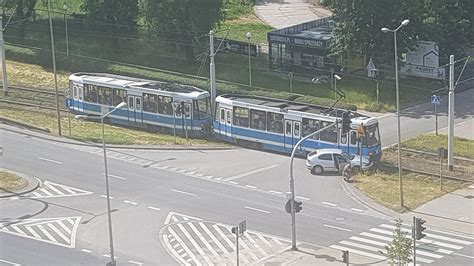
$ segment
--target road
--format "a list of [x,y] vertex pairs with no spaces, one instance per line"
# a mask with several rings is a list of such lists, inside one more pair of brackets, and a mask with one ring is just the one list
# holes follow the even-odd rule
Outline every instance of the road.
[[[284,210],[288,185],[288,156],[241,149],[225,151],[109,151],[109,161],[115,256],[120,265],[192,264],[200,265],[231,262],[235,253],[230,227],[245,219],[249,230],[242,238],[242,262],[257,263],[269,255],[277,253],[289,245],[290,229],[289,216]],[[0,260],[22,264],[65,265],[73,261],[88,264],[105,264],[109,255],[102,155],[100,149],[63,144],[2,130],[1,144],[4,148],[1,166],[9,169],[44,179],[41,189],[25,196],[1,201]],[[318,246],[350,250],[375,261],[381,260],[379,251],[390,240],[393,224],[391,219],[362,206],[346,192],[336,175],[312,176],[304,167],[304,161],[298,158],[295,162],[296,197],[303,202],[303,211],[297,215],[297,230],[298,240]],[[425,251],[419,257],[427,263],[440,264],[463,264],[472,260],[474,238],[449,233],[444,230],[430,229],[423,245]]]

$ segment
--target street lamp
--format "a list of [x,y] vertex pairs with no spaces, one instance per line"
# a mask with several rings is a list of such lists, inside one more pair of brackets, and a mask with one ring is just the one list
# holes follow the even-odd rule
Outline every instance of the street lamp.
[[59,106],[59,100],[58,87],[57,80],[56,63],[55,56],[54,35],[52,22],[51,13],[50,0],[47,0],[48,8],[48,13],[50,29],[51,45],[52,56],[53,66],[54,78],[55,88],[56,108],[57,113],[58,133],[60,137],[62,134],[61,126],[61,122]]
[[249,85],[251,88],[252,84],[251,69],[251,49],[250,51],[251,45],[250,41],[251,39],[251,32],[247,32],[246,35],[246,36],[248,40],[248,54],[249,76]]
[[335,100],[337,100],[337,80],[341,80],[342,78],[336,74],[334,76],[334,84],[335,88],[334,86],[335,94]]
[[69,52],[68,37],[68,29],[67,18],[66,14],[68,7],[67,3],[66,2],[63,4],[64,16],[65,25],[66,41],[66,52],[67,56],[69,56]]
[[122,102],[116,106],[110,111],[104,115],[95,117],[91,117],[87,115],[76,115],[75,118],[78,119],[101,119],[102,137],[102,142],[104,158],[105,181],[106,185],[107,209],[108,219],[109,235],[110,253],[111,261],[107,265],[113,266],[116,265],[113,244],[112,225],[111,215],[110,200],[109,184],[108,171],[107,160],[105,140],[104,125],[104,119],[109,115],[118,109],[125,107],[127,104],[124,102]]
[[409,24],[409,20],[405,18],[401,23],[394,31],[385,27],[380,30],[384,33],[393,32],[394,34],[394,52],[395,70],[396,92],[396,100],[397,116],[398,142],[397,147],[398,145],[398,166],[400,197],[400,206],[402,209],[404,205],[403,200],[403,188],[402,177],[401,154],[401,141],[400,118],[399,94],[398,68],[398,60],[397,45],[397,41],[396,34],[398,30],[405,26]]

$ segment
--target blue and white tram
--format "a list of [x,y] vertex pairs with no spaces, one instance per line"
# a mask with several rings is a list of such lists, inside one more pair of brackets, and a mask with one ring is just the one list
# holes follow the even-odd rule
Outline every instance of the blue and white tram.
[[109,74],[95,73],[76,73],[69,76],[69,86],[72,95],[66,102],[66,107],[77,113],[99,115],[108,112],[121,102],[127,102],[127,109],[117,110],[109,116],[112,123],[122,124],[132,126],[153,129],[167,128],[171,131],[175,130],[179,133],[186,131],[193,136],[198,136],[211,132],[212,118],[210,104],[210,96],[208,92],[193,86],[181,85]]
[[[336,121],[346,110],[334,109],[327,115],[328,108],[320,106],[256,96],[226,94],[216,97],[216,113],[213,125],[214,135],[223,140],[248,146],[280,152],[290,153],[298,141],[305,136]],[[359,154],[362,145],[362,156],[368,156],[373,160],[380,160],[381,154],[381,145],[377,119],[366,116],[356,112],[351,112],[351,131],[347,134],[341,134],[341,129],[336,126],[303,142],[297,153],[305,154],[316,149],[325,148],[338,148],[352,154]],[[361,124],[365,131],[365,136],[359,141],[357,137],[357,129]]]

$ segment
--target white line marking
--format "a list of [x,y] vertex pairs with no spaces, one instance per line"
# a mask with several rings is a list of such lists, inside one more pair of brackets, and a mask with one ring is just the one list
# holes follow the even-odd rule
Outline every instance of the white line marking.
[[92,251],[87,249],[81,249],[82,252],[88,253],[92,253]]
[[232,181],[228,181],[228,183],[230,183],[236,185],[239,183]]
[[311,200],[309,198],[298,196],[295,197],[295,198],[308,201]]
[[356,249],[353,249],[344,247],[337,245],[332,245],[329,247],[336,249],[343,250],[347,250],[351,252],[351,253],[355,253],[361,255],[378,259],[383,260],[387,259],[386,258],[385,256],[378,255],[366,252],[360,251]]
[[[220,235],[222,239],[224,239],[227,244],[232,250],[234,253],[235,249],[235,243],[234,243],[230,240],[228,238],[222,231],[219,227],[218,225],[214,224],[212,225],[215,231]],[[245,256],[241,256],[245,264],[249,264],[249,261]]]
[[465,235],[459,234],[448,232],[438,230],[430,228],[426,230],[440,233],[454,236],[463,238],[471,240],[474,240],[474,238],[470,237]]
[[349,238],[352,240],[353,240],[366,243],[374,245],[382,246],[382,247],[386,246],[386,243],[381,242],[368,239],[362,238],[355,236]]
[[138,265],[143,265],[143,263],[131,260],[130,260],[127,262]]
[[59,190],[51,184],[48,184],[50,185],[46,187],[52,190],[59,195],[64,195],[64,193]]
[[259,209],[253,208],[248,206],[244,206],[244,208],[260,212],[270,214],[268,213],[272,213],[271,212]]
[[200,227],[209,235],[212,240],[220,249],[226,256],[229,256],[230,253],[228,251],[220,242],[214,235],[206,226],[203,222],[199,222]]
[[185,262],[181,256],[177,253],[175,249],[171,247],[170,243],[167,240],[172,236],[170,235],[169,234],[167,238],[164,234],[163,236],[163,241],[167,247],[170,252],[173,253],[174,257],[180,260],[183,264],[184,265],[190,265],[190,264]]
[[205,176],[202,178],[210,179],[214,177],[215,176],[210,175],[209,176]]
[[70,244],[70,239],[67,238],[59,229],[54,226],[54,224],[48,223],[47,226],[51,229],[61,238],[68,244]]
[[[248,232],[244,232],[244,234],[243,234],[253,245],[255,247],[259,250],[261,254],[263,254],[264,257],[267,257],[268,255],[269,254],[265,252],[250,235]],[[243,238],[242,240],[244,240]]]
[[323,226],[331,228],[345,231],[350,232],[353,230],[343,228],[330,225],[324,224],[323,225]]
[[146,208],[153,210],[159,211],[162,209],[154,207],[150,206],[149,206]]
[[195,194],[179,190],[173,189],[171,189],[171,191],[187,195],[192,196],[198,196]]
[[25,227],[33,236],[37,238],[41,238],[41,236],[34,230],[30,227],[29,226],[25,226]]
[[279,195],[284,194],[282,192],[271,190],[269,190],[270,193],[279,194]]
[[10,226],[10,227],[19,233],[25,235],[25,232],[24,232],[19,228],[15,225],[14,224]]
[[364,212],[365,210],[355,208],[351,208],[351,210],[360,212]]
[[208,258],[206,254],[199,245],[195,242],[194,238],[190,235],[181,223],[178,223],[177,226],[186,237],[192,245],[194,248],[194,249],[198,251],[198,252],[208,265],[211,265],[212,263],[210,259]]
[[201,177],[205,174],[203,173],[199,173],[194,175],[197,177]]
[[249,185],[245,185],[246,187],[254,189],[258,189],[257,188],[256,186]]
[[51,241],[56,243],[58,242],[45,228],[41,225],[37,225],[37,226],[47,238]]
[[42,157],[38,157],[39,160],[41,160],[53,163],[62,165],[63,163],[59,161],[54,161],[56,160],[49,159]]
[[[100,197],[105,198],[107,198],[107,196],[105,195],[100,195]],[[115,197],[111,196],[108,198],[113,199]]]
[[265,237],[259,234],[256,234],[258,238],[268,246],[271,248],[272,246],[265,238]]
[[219,181],[223,178],[221,177],[217,177],[219,178],[213,178],[218,181]]
[[43,196],[39,193],[35,191],[36,192],[31,193],[36,197],[40,197]]
[[134,205],[138,205],[138,203],[136,202],[131,201],[127,200],[123,200],[123,202],[129,204]]
[[[128,179],[127,178],[115,175],[109,173],[108,176],[114,178],[124,180]],[[105,173],[102,174],[105,176]]]
[[[69,234],[73,233],[72,232],[69,228],[62,223],[62,221],[58,220],[57,222],[63,229],[63,230]],[[74,224],[73,222],[70,224]]]
[[213,255],[216,259],[219,259],[220,257],[216,251],[214,249],[209,243],[209,242],[201,233],[194,225],[193,223],[188,223],[189,226],[193,231],[199,238],[201,241]]
[[474,259],[474,257],[472,256],[470,256],[462,254],[456,253],[454,253],[452,254],[456,255],[469,258]]
[[48,196],[55,196],[45,188],[44,188],[40,190],[42,192]]
[[327,202],[323,201],[321,203],[326,205],[333,206],[337,206],[337,204]]
[[[474,244],[472,242],[461,240],[443,236],[438,235],[429,233],[426,233],[426,237],[436,239],[452,242],[459,244],[468,245]],[[382,224],[381,227],[383,227],[391,229],[395,229],[397,227],[390,225]],[[402,228],[402,232],[403,231],[410,233],[411,231],[410,229]]]
[[15,266],[20,266],[21,264],[16,263],[9,261],[1,259],[0,258],[0,262],[8,264]]
[[227,181],[235,180],[236,179],[250,175],[263,171],[280,166],[275,164],[269,166],[257,169],[237,175],[225,178],[224,180]]

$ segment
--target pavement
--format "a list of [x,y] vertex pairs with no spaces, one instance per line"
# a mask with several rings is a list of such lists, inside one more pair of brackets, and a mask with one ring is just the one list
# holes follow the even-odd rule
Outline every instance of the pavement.
[[315,2],[317,1],[294,0],[259,0],[254,7],[254,13],[265,23],[277,29],[279,29],[311,21],[330,16],[333,14],[329,11],[310,2]]

